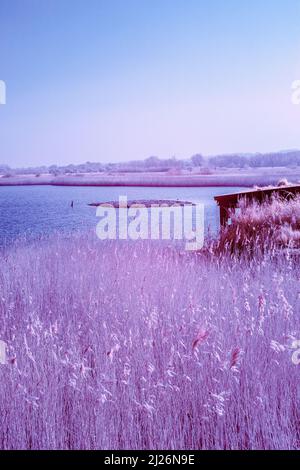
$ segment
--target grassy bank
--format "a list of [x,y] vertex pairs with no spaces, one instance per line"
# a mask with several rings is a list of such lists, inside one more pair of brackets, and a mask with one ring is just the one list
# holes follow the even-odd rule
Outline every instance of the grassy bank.
[[294,449],[300,447],[299,420],[299,371],[292,361],[292,342],[300,335],[299,300],[299,264],[285,256],[274,258],[267,255],[249,260],[221,255],[216,257],[182,253],[153,242],[131,243],[99,242],[92,238],[76,236],[69,239],[58,238],[2,251],[0,262],[0,338],[8,343],[8,364],[0,367],[0,447],[6,449],[20,448],[35,449],[177,449]]
[[213,174],[207,175],[199,175],[195,174],[187,175],[171,175],[166,173],[116,174],[85,174],[57,176],[49,175],[42,175],[38,176],[30,175],[4,177],[0,177],[0,186],[42,185],[65,186],[128,186],[151,187],[233,187],[231,186],[246,187],[276,185],[279,178],[284,177],[290,181],[297,183],[300,179],[300,173],[298,170],[284,169],[272,169],[268,169],[252,171],[240,171],[236,170],[231,172],[217,171]]

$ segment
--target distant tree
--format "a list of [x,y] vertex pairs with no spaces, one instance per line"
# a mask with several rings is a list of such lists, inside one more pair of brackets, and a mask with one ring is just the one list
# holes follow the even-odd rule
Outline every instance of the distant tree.
[[160,159],[156,156],[151,156],[144,160],[144,161],[146,168],[153,167],[161,166],[160,165]]
[[51,165],[49,168],[49,173],[54,175],[56,176],[58,172],[58,166],[56,165]]
[[11,171],[10,167],[9,166],[4,164],[0,164],[0,174],[5,174]]
[[204,157],[200,154],[196,154],[191,157],[191,160],[194,166],[202,166],[204,163]]
[[250,163],[248,157],[242,155],[238,155],[234,154],[235,155],[222,155],[216,156],[209,158],[209,165],[215,168],[217,167],[234,168],[242,168],[246,167],[244,166]]

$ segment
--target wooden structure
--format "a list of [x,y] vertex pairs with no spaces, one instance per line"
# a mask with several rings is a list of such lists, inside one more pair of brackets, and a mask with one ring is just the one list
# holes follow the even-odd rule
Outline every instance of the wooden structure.
[[271,197],[272,195],[277,194],[281,197],[288,199],[296,196],[296,194],[300,194],[300,184],[296,185],[287,185],[283,186],[269,187],[242,192],[216,196],[214,198],[218,205],[220,209],[220,220],[221,226],[225,226],[227,224],[229,217],[229,210],[236,208],[240,199],[245,199],[250,202],[252,201],[256,201],[260,203]]

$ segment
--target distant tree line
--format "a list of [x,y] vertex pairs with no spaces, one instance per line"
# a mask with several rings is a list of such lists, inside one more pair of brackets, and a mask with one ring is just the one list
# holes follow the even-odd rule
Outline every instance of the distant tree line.
[[300,166],[300,151],[296,150],[294,151],[278,152],[261,154],[261,153],[246,155],[236,154],[215,156],[208,159],[209,165],[213,167],[240,168],[251,167],[249,168],[266,167],[287,167]]
[[0,164],[0,174],[7,177],[19,174],[34,174],[38,177],[42,174],[49,173],[57,176],[67,174],[79,175],[83,173],[99,173],[103,172],[110,173],[135,172],[168,172],[185,170],[190,172],[195,168],[209,169],[224,168],[249,168],[272,167],[295,167],[300,166],[300,151],[294,150],[292,151],[279,152],[260,154],[233,154],[205,157],[201,154],[196,154],[189,158],[185,159],[170,158],[162,159],[156,156],[151,156],[143,160],[115,163],[110,163],[88,162],[80,164],[71,164],[63,166],[56,165],[20,168],[11,169],[8,165]]

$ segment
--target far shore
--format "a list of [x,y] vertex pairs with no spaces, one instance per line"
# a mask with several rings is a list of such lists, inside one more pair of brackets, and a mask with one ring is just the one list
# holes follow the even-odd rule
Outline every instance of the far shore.
[[271,168],[252,171],[233,170],[232,172],[222,171],[207,175],[199,174],[183,174],[175,175],[159,173],[150,173],[102,174],[104,173],[92,174],[89,173],[76,175],[63,175],[55,176],[47,174],[38,176],[34,175],[21,175],[5,177],[5,176],[0,177],[0,186],[21,186],[40,185],[63,186],[128,186],[151,187],[235,187],[233,186],[246,187],[276,185],[279,179],[285,178],[292,183],[298,183],[300,179],[300,169],[280,168]]

